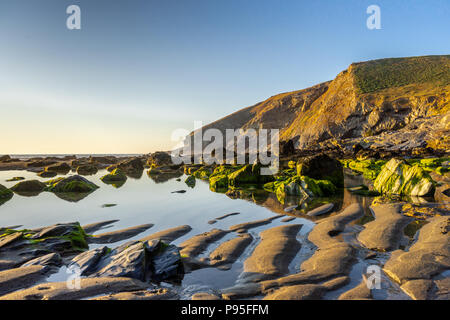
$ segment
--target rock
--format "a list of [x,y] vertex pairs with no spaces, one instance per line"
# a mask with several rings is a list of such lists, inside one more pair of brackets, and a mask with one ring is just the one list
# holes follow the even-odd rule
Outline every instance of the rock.
[[241,256],[244,251],[253,240],[253,237],[249,234],[242,234],[237,237],[224,242],[217,247],[209,256],[210,264],[215,267],[220,266],[224,269],[223,266],[227,269]]
[[158,289],[152,289],[144,290],[129,292],[122,292],[94,298],[91,300],[151,300],[165,300],[178,299],[177,293],[172,290],[165,288],[160,288]]
[[281,222],[288,222],[292,221],[296,219],[296,217],[287,217],[283,219],[282,218]]
[[37,175],[43,178],[51,178],[56,176],[57,174],[57,172],[53,171],[43,171],[37,174]]
[[[0,296],[4,295],[11,292],[30,286],[44,278],[45,276],[46,267],[35,265],[26,267],[16,268],[4,271],[0,271]],[[1,301],[4,297],[0,297]]]
[[200,234],[193,237],[183,242],[179,246],[181,250],[181,255],[189,257],[194,257],[203,252],[211,243],[216,241],[220,239],[229,232],[223,230],[217,229],[212,229],[211,231]]
[[99,188],[99,187],[85,178],[78,175],[74,175],[63,179],[52,184],[48,187],[48,191],[56,193],[89,193],[94,191]]
[[222,220],[228,217],[240,214],[239,212],[234,212],[232,213],[226,214],[216,218],[215,219],[208,222],[209,224],[213,224],[217,222],[217,220]]
[[101,246],[103,247],[96,248],[82,253],[74,257],[69,264],[69,268],[75,266],[80,268],[80,275],[84,276],[90,274],[94,272],[101,258],[107,254],[110,249],[105,246]]
[[310,216],[318,216],[323,215],[329,212],[333,209],[334,205],[333,203],[327,203],[329,204],[325,204],[310,211],[308,211],[307,215]]
[[20,232],[11,232],[13,233],[1,235],[0,240],[0,248],[1,248],[5,247],[14,242],[20,239],[22,239],[23,234]]
[[371,292],[367,285],[367,280],[365,276],[363,276],[363,279],[360,284],[353,288],[343,293],[339,296],[338,300],[366,300],[373,299]]
[[31,168],[36,167],[38,168],[43,167],[49,166],[54,164],[58,162],[54,160],[38,160],[36,161],[32,161],[28,163],[27,162],[27,167]]
[[380,251],[391,251],[397,249],[405,237],[403,231],[406,225],[412,220],[400,214],[401,205],[389,204],[383,204],[371,207],[376,219],[364,225],[365,229],[359,233],[357,237],[358,241],[368,249]]
[[300,249],[301,245],[295,238],[302,225],[287,225],[271,228],[260,233],[261,241],[256,247],[249,258],[244,261],[244,270],[241,277],[245,282],[265,280],[288,273],[288,265]]
[[186,190],[180,190],[171,192],[172,193],[180,193],[178,194],[186,193]]
[[147,165],[151,167],[153,167],[151,166],[157,167],[165,165],[173,165],[172,158],[170,154],[166,152],[163,152],[159,151],[150,155],[147,160]]
[[137,226],[128,228],[110,232],[94,235],[87,240],[91,243],[103,244],[106,243],[112,243],[125,240],[135,236],[145,231],[154,226],[153,224],[145,224]]
[[107,221],[103,221],[85,225],[82,226],[83,229],[86,233],[91,234],[101,229],[105,226],[107,226],[111,224],[120,221],[118,220],[105,220]]
[[43,183],[37,180],[25,180],[27,181],[22,181],[13,186],[13,187],[10,189],[16,193],[23,195],[30,194],[34,194],[32,195],[38,194],[48,187]]
[[56,164],[49,166],[48,165],[45,169],[45,171],[49,171],[53,172],[62,173],[66,174],[67,173],[71,170],[71,168],[67,163],[63,162],[63,163]]
[[[174,245],[170,245],[165,247],[163,252],[159,254],[153,256],[152,267],[152,280],[159,282],[168,279],[174,279],[183,275],[184,271],[180,253],[179,249]],[[183,278],[181,276],[180,281]]]
[[196,294],[192,295],[191,300],[222,300],[220,297],[214,294],[205,292],[200,292],[198,293],[194,293]]
[[0,162],[5,162],[11,160],[11,157],[8,155],[3,155],[1,156],[0,157]]
[[13,197],[14,193],[11,190],[0,184],[0,203],[3,203],[9,200]]
[[434,185],[430,176],[422,168],[417,165],[413,166],[409,166],[405,161],[396,159],[394,158],[385,164],[380,173],[377,177],[374,183],[374,189],[380,193],[416,196],[425,196],[434,193]]
[[[436,201],[441,203],[445,203],[449,204],[450,202],[450,184],[444,184],[444,185],[437,187],[436,188],[434,195],[434,197]],[[447,209],[450,210],[450,208]]]
[[191,175],[192,176],[188,176],[185,181],[186,185],[192,188],[194,188],[196,183],[196,181],[195,177]]
[[193,229],[188,225],[183,225],[178,227],[172,228],[158,232],[155,233],[138,240],[143,242],[158,239],[165,243],[170,243],[179,238],[190,232]]
[[144,281],[151,279],[154,281],[162,281],[181,277],[184,271],[181,262],[180,254],[177,247],[172,245],[167,245],[158,240],[153,240],[144,242],[138,241],[130,241],[118,247],[111,251],[105,247],[96,249],[80,254],[72,260],[71,265],[77,265],[82,269],[82,274],[91,277],[128,277]]
[[282,215],[279,215],[275,216],[264,219],[248,222],[235,225],[232,226],[228,229],[231,231],[243,230],[246,231],[250,229],[264,225],[269,224],[274,220],[283,217]]
[[328,180],[332,182],[335,186],[340,187],[344,187],[343,165],[337,160],[333,159],[328,156],[324,154],[321,154],[316,156],[308,157],[301,159],[297,164],[297,176],[306,176],[312,178],[316,180]]
[[273,176],[267,175],[261,175],[259,168],[255,168],[254,166],[249,164],[234,172],[228,175],[228,181],[229,185],[235,187],[250,184],[263,184],[268,182],[273,181]]
[[8,182],[12,182],[25,180],[25,178],[23,177],[15,177],[5,180]]
[[38,232],[29,237],[30,239],[39,240],[38,244],[48,250],[53,251],[64,251],[70,249],[87,249],[88,245],[86,241],[87,235],[81,227],[77,221],[76,223],[57,224],[44,228]]
[[392,279],[401,284],[405,283],[406,281],[418,279],[428,279],[446,270],[450,267],[450,238],[448,234],[450,227],[450,217],[443,216],[432,218],[429,223],[423,226],[420,230],[417,241],[411,246],[407,252],[400,250],[394,251],[389,259],[385,264],[383,269]]
[[80,278],[80,287],[75,290],[67,285],[67,281],[59,282],[43,283],[33,287],[11,293],[0,297],[3,300],[69,300],[82,299],[100,295],[109,294],[127,291],[145,290],[148,285],[136,279],[124,278]]
[[303,284],[283,287],[278,289],[264,297],[264,300],[317,300],[321,299],[324,294],[328,291],[335,290],[345,285],[350,281],[349,277],[340,277],[328,281],[323,284]]
[[124,172],[128,174],[134,174],[138,173],[138,174],[143,172],[144,168],[142,161],[140,158],[133,158],[121,162],[116,166]]
[[52,253],[45,255],[29,261],[22,265],[20,266],[22,267],[26,267],[34,265],[47,266],[53,266],[57,267],[61,266],[62,262],[62,260],[61,256],[57,253]]
[[127,179],[127,177],[125,173],[122,169],[118,168],[115,168],[111,173],[101,177],[101,179],[104,183],[109,184],[124,183]]
[[146,272],[145,257],[146,256],[144,244],[138,241],[127,242],[125,245],[120,246],[113,250],[107,255],[101,258],[95,269],[96,271],[91,275],[94,277],[127,277],[145,281]]
[[76,170],[79,175],[93,175],[97,173],[98,171],[98,169],[96,165],[88,164],[86,165],[84,165],[78,166]]

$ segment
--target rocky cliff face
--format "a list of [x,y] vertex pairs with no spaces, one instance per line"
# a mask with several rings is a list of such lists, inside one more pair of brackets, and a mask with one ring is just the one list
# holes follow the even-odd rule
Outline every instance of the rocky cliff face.
[[348,69],[342,72],[332,81],[323,83],[307,89],[277,95],[253,106],[245,108],[206,126],[202,129],[215,128],[222,130],[241,128],[245,130],[251,128],[279,129],[281,141],[292,140],[297,149],[308,150],[333,148],[348,149],[357,142],[362,143],[367,148],[390,150],[413,150],[427,147],[444,152],[449,150],[450,144],[449,132],[450,128],[450,56],[428,56],[424,57],[385,59],[352,64]]

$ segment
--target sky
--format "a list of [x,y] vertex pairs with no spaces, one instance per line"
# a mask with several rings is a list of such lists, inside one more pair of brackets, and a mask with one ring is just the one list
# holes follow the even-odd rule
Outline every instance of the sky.
[[[443,54],[450,54],[450,0],[319,0],[315,1],[287,0],[1,0],[0,5],[0,125],[2,132],[0,154],[146,153],[171,149],[176,143],[171,140],[172,131],[182,128],[192,132],[195,120],[206,124],[278,93],[302,89],[333,78],[353,62],[383,58]],[[381,8],[381,30],[369,30],[366,25],[367,7],[374,4]],[[68,30],[66,8],[77,4],[81,10],[81,30]]]

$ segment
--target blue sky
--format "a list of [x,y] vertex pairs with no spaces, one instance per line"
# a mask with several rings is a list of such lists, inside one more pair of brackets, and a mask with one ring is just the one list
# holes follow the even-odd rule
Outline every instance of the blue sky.
[[[333,78],[353,62],[382,58],[438,54],[450,54],[450,1],[446,0],[328,0],[309,1],[241,0],[39,0],[2,0],[0,4],[0,126],[3,132],[0,154],[29,153],[144,153],[172,148],[171,132],[178,128],[193,130],[193,121],[211,122],[239,109],[256,103],[278,93],[301,89]],[[67,30],[66,25],[66,9],[71,3],[81,7],[81,30]],[[380,6],[382,30],[370,30],[366,28],[367,7],[373,4]]]

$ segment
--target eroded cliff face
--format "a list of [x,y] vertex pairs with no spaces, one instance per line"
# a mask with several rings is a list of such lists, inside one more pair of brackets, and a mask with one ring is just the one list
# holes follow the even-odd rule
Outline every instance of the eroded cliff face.
[[376,140],[382,146],[381,138],[386,140],[386,148],[392,147],[405,137],[413,142],[404,146],[409,149],[430,147],[435,149],[448,150],[450,146],[449,138],[450,90],[450,56],[432,56],[426,57],[387,59],[352,64],[348,69],[340,73],[333,81],[327,82],[302,90],[277,95],[253,106],[243,109],[204,127],[203,129],[216,128],[221,130],[241,128],[245,130],[250,128],[279,129],[281,141],[293,140],[297,149],[313,149],[320,145],[339,142],[365,140],[366,144]]

